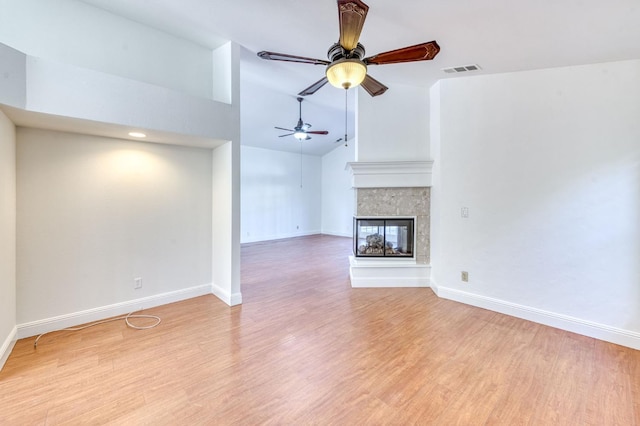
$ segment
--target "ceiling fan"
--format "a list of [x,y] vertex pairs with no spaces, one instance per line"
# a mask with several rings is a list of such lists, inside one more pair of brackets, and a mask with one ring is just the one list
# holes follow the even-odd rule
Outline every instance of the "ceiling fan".
[[360,0],[337,0],[340,32],[339,42],[332,45],[328,51],[328,60],[317,59],[266,51],[262,51],[257,54],[261,59],[303,63],[326,66],[326,76],[299,93],[300,96],[306,96],[314,93],[329,82],[335,87],[347,89],[360,85],[372,96],[381,95],[389,88],[367,74],[367,66],[431,60],[438,54],[440,48],[436,41],[432,41],[385,52],[372,56],[364,58],[365,52],[364,46],[358,42],[369,7]]
[[308,130],[312,127],[310,124],[302,122],[301,113],[301,106],[303,99],[302,97],[298,97],[297,100],[299,103],[299,118],[297,124],[294,129],[290,129],[279,127],[274,127],[277,129],[286,131],[291,133],[283,134],[278,137],[284,137],[293,135],[297,139],[301,141],[311,139],[310,134],[326,135],[330,132],[326,131],[314,131]]

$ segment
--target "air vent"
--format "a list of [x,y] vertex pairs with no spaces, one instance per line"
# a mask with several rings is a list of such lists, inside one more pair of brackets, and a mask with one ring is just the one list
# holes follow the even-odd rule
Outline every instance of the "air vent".
[[476,71],[481,69],[480,65],[475,64],[472,64],[468,65],[446,68],[441,69],[446,73],[456,73],[472,71]]

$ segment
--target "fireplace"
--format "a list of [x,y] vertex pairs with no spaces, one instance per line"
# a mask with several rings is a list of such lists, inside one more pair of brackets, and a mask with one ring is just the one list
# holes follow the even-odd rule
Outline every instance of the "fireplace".
[[[411,257],[417,262],[423,264],[428,264],[430,259],[429,232],[429,210],[430,188],[422,187],[414,188],[356,188],[356,207],[355,216],[361,218],[414,219],[412,230],[414,237]],[[356,230],[354,225],[354,235]]]
[[353,254],[349,257],[350,267],[350,278],[352,287],[428,287],[430,283],[430,201],[432,161],[361,162],[348,163],[347,168],[352,172],[352,186],[355,190],[354,228],[353,233]]
[[405,258],[413,258],[415,241],[414,230],[414,224],[415,218],[409,218],[395,217],[391,218],[377,217],[354,217],[354,255],[357,257],[374,257]]

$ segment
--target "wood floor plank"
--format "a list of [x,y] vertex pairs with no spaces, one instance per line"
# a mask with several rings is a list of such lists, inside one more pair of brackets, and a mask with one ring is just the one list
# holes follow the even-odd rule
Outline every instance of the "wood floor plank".
[[60,332],[44,336],[35,350],[32,337],[18,342],[0,374],[0,425],[36,424],[277,425],[373,424],[496,425],[640,425],[640,352],[492,312],[437,298],[429,288],[351,289],[347,270],[351,239],[325,236],[308,237],[250,244],[242,246],[242,306],[229,307],[211,294],[145,311],[162,317],[162,324],[151,330],[131,330],[119,321],[76,332]]

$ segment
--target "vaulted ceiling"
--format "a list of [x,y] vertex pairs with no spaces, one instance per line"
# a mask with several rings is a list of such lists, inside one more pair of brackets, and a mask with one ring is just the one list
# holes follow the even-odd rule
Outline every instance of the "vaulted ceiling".
[[[370,67],[370,74],[393,89],[394,84],[428,87],[441,78],[457,78],[471,73],[446,74],[441,69],[476,63],[482,68],[474,74],[510,72],[640,58],[640,3],[636,0],[543,0],[526,2],[509,0],[407,0],[403,1],[365,0],[370,8],[360,39],[368,55],[436,39],[442,50],[433,61]],[[324,59],[328,48],[338,40],[338,14],[335,0],[84,0],[84,2],[212,48],[230,40],[243,46],[242,71],[242,143],[298,152],[299,146],[294,138],[278,138],[279,132],[273,126],[292,127],[298,117],[297,93],[323,76],[324,66],[264,61],[256,57],[255,52],[266,50]],[[314,125],[314,129],[330,130],[329,136],[318,136],[307,143],[315,145],[304,151],[318,155],[336,147],[334,141],[344,135],[344,92],[327,85],[315,94],[306,98],[303,108],[303,118]],[[350,93],[349,126],[353,130],[354,93]],[[368,96],[363,90],[358,96]]]

